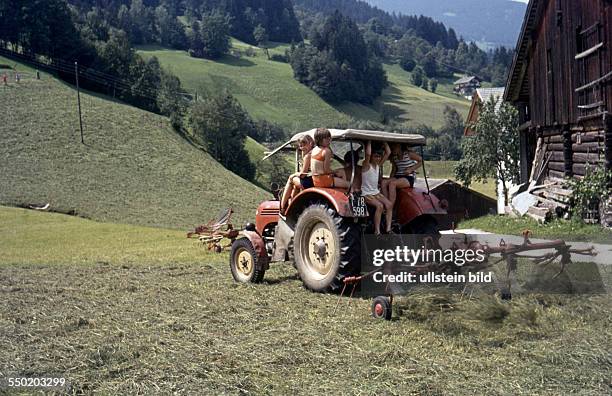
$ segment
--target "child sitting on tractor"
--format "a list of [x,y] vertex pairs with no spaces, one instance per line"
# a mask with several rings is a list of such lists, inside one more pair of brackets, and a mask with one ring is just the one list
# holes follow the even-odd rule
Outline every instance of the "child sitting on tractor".
[[383,164],[388,159],[391,152],[389,145],[385,142],[384,145],[384,153],[379,147],[373,151],[371,141],[366,144],[365,158],[362,165],[362,194],[367,204],[375,207],[374,224],[375,232],[376,236],[381,234],[380,229],[383,211],[386,211],[386,232],[391,233],[393,209],[393,205],[379,190],[380,175]]
[[407,145],[397,143],[393,145],[392,156],[392,167],[390,177],[383,180],[381,184],[383,194],[394,206],[398,190],[409,187],[413,188],[416,177],[415,170],[422,166],[422,157],[410,149]]
[[325,128],[318,128],[314,134],[314,138],[316,145],[312,152],[311,159],[312,173],[314,187],[325,188],[349,188],[349,183],[341,177],[335,177],[331,167],[331,162],[333,158],[333,153],[330,147],[331,141],[332,140],[330,131]]
[[314,147],[315,143],[313,139],[310,135],[303,135],[298,141],[298,147],[302,154],[302,165],[301,172],[294,173],[288,178],[282,197],[280,208],[280,212],[283,214],[290,198],[293,198],[300,190],[313,187],[313,182],[312,178],[309,174],[311,166],[311,153]]

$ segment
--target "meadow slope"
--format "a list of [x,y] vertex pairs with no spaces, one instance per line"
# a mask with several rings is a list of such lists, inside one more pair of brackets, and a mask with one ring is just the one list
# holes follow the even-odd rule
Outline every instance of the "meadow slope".
[[170,126],[168,119],[94,94],[85,93],[81,95],[85,142],[81,145],[76,107],[76,90],[44,73],[41,80],[35,80],[30,73],[19,85],[12,83],[7,87],[0,87],[0,107],[3,111],[0,136],[0,203],[17,206],[49,203],[52,210],[104,221],[176,228],[189,228],[215,217],[222,208],[231,205],[236,212],[235,222],[239,224],[253,217],[254,209],[262,199],[268,196],[263,190],[227,170],[210,156],[179,136]]
[[[334,106],[324,101],[311,90],[294,79],[292,70],[289,64],[268,60],[260,48],[251,47],[255,56],[244,56],[246,48],[251,46],[236,40],[232,40],[233,52],[241,51],[242,56],[227,55],[216,61],[189,57],[186,51],[172,50],[157,46],[147,46],[139,47],[138,52],[145,57],[156,56],[164,67],[178,76],[186,88],[201,95],[214,94],[225,89],[235,96],[252,117],[259,120],[263,119],[280,124],[292,131],[306,130],[318,126],[334,126],[347,123],[352,119],[368,120],[380,122],[384,116],[392,118],[409,126],[424,124],[436,128],[442,126],[444,122],[443,111],[446,104],[458,110],[463,116],[467,115],[470,103],[462,98],[458,98],[451,93],[450,81],[442,81],[436,94],[417,87],[410,83],[410,74],[396,65],[385,65],[390,85],[374,103],[368,106],[351,102],[347,102]],[[275,43],[269,53],[282,54],[289,46]]]

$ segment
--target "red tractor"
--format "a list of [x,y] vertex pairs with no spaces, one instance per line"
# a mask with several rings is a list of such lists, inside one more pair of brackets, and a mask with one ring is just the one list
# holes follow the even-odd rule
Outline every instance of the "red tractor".
[[[366,209],[364,200],[356,193],[349,194],[348,189],[312,187],[302,191],[292,199],[283,217],[279,214],[280,203],[278,193],[274,194],[276,199],[262,202],[257,209],[255,224],[248,224],[241,234],[243,237],[235,240],[231,248],[230,265],[234,280],[241,282],[261,282],[270,262],[294,261],[300,277],[306,287],[314,291],[327,292],[340,291],[345,277],[359,274],[361,267],[361,242],[363,233],[371,232],[372,217]],[[438,200],[427,188],[415,187],[403,188],[397,195],[393,227],[397,232],[416,234],[433,234],[438,232],[436,217],[446,215],[447,202]],[[344,130],[331,129],[334,156],[339,162],[344,152],[362,149],[367,141],[397,143],[422,148],[425,144],[425,138],[419,135],[348,129]],[[286,150],[295,150],[296,142],[305,134],[314,135],[315,129],[294,135],[291,140],[269,154],[266,158]],[[300,167],[296,150],[296,172]],[[424,163],[421,170],[427,185]]]

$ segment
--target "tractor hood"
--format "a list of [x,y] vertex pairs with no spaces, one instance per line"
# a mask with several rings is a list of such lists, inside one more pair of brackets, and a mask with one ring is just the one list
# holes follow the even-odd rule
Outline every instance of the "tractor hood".
[[[357,141],[378,141],[390,143],[402,143],[417,146],[425,145],[426,140],[424,136],[417,134],[403,134],[379,131],[351,129],[329,129],[333,140],[336,141],[348,141],[352,140]],[[309,135],[314,138],[316,129],[312,129],[307,131],[296,134],[288,141],[265,156],[264,159],[268,158],[280,151],[293,149],[292,145],[298,141],[303,135]]]

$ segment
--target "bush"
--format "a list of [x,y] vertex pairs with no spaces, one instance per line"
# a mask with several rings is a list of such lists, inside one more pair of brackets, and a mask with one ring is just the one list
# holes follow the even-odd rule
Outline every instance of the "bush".
[[416,65],[416,63],[412,58],[404,57],[401,59],[400,60],[400,65],[405,71],[412,72],[414,69]]
[[604,199],[612,194],[612,171],[606,171],[602,166],[595,168],[587,168],[586,176],[581,179],[573,179],[569,180],[569,184],[572,190],[571,203],[571,209],[572,219],[580,221],[587,220],[596,221],[599,216],[598,212],[602,197]]
[[289,59],[287,55],[276,54],[272,54],[270,58],[273,61],[284,63],[289,63]]

